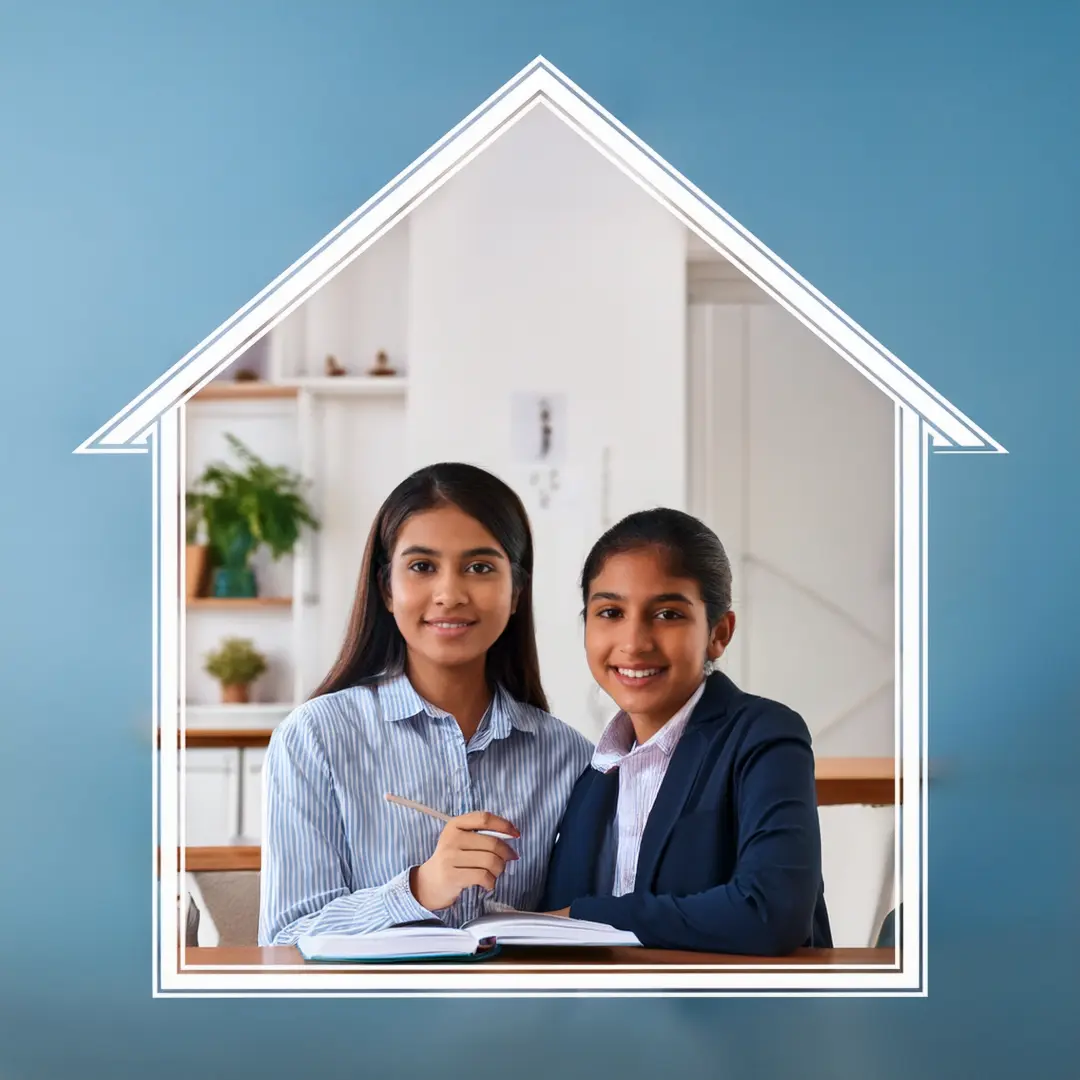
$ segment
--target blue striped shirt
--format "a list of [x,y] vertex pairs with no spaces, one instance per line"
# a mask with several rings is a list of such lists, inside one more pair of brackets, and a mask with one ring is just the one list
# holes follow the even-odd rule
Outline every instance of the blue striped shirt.
[[491,896],[496,902],[531,911],[540,901],[556,831],[576,780],[588,766],[593,746],[581,734],[540,709],[515,701],[500,687],[468,745],[453,717],[423,700],[403,674],[371,686],[350,688],[311,700],[294,710],[275,731],[266,755],[259,944],[292,944],[302,934],[367,932],[410,921],[436,918],[455,927],[484,912],[485,893],[479,886],[466,889],[451,907],[435,914],[418,903],[409,888],[409,871],[432,856],[443,825],[436,818],[386,802],[384,795],[392,792],[453,816],[484,809],[511,821],[522,835],[511,843],[521,860],[508,863]]

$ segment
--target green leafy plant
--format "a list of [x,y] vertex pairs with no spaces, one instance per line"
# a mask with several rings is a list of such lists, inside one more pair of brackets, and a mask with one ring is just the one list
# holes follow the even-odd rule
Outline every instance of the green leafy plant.
[[236,637],[224,638],[217,650],[206,654],[204,670],[224,686],[239,686],[248,685],[265,672],[267,668],[266,658],[254,648],[253,640]]
[[220,566],[246,567],[250,555],[259,545],[266,544],[275,560],[293,551],[305,526],[317,531],[319,524],[304,495],[305,479],[285,466],[270,466],[230,432],[225,437],[243,467],[238,469],[220,461],[209,464],[186,495],[188,541],[193,543],[203,524],[214,564]]

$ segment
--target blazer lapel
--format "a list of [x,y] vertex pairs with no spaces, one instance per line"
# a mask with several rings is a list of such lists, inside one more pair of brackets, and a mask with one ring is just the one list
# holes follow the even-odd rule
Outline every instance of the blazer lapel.
[[722,673],[715,673],[708,678],[707,686],[671,756],[668,767],[643,831],[635,880],[635,890],[650,888],[669,837],[684,807],[703,764],[715,721],[726,713],[729,694],[735,685]]
[[597,773],[592,777],[577,819],[579,823],[573,835],[566,838],[573,846],[573,855],[567,862],[574,868],[577,895],[592,895],[599,865],[616,811],[618,791],[618,770],[605,774]]

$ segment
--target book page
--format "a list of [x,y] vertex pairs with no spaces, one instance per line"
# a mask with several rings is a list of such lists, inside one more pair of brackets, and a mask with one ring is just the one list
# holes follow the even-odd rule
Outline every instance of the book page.
[[404,925],[364,934],[340,935],[306,935],[297,940],[297,946],[305,959],[340,960],[416,955],[471,954],[477,950],[477,940],[470,931],[427,923]]
[[492,935],[504,944],[535,944],[627,946],[640,945],[638,939],[628,931],[620,930],[605,924],[538,913],[515,912],[486,914],[470,921],[465,927],[479,940]]

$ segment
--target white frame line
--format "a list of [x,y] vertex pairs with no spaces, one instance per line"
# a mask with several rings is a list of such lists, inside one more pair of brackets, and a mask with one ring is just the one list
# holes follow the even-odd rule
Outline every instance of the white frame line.
[[[632,972],[577,965],[517,965],[481,970],[475,966],[423,965],[386,974],[371,968],[358,969],[327,966],[316,973],[301,965],[254,969],[241,966],[187,967],[181,958],[176,968],[167,963],[164,941],[178,941],[174,905],[172,926],[162,917],[160,993],[190,996],[320,996],[374,997],[401,996],[727,996],[738,994],[800,996],[906,996],[926,994],[925,910],[927,897],[926,828],[927,775],[925,657],[925,541],[929,428],[913,410],[897,406],[897,491],[896,548],[899,573],[896,647],[900,704],[897,729],[900,767],[894,789],[899,790],[899,775],[921,777],[913,792],[909,778],[905,801],[895,804],[897,892],[905,907],[898,928],[904,947],[896,964],[878,967],[862,964],[787,968],[783,965],[734,965],[717,970],[694,965],[644,965]],[[178,710],[162,709],[162,769],[169,775],[166,748],[177,746]],[[165,616],[180,620],[180,591],[166,588],[169,563],[163,552],[160,586]],[[161,534],[178,555],[182,539],[179,516],[162,513]],[[175,896],[178,880],[172,859],[162,859],[162,895]],[[167,837],[176,833],[179,822],[165,823],[162,832],[163,853]],[[167,446],[171,426],[162,420],[162,448]],[[162,671],[161,686],[171,686],[167,671]],[[166,790],[166,807],[179,804]],[[169,467],[168,455],[162,452],[163,470]],[[164,511],[169,500],[165,494],[160,509]],[[170,775],[177,776],[174,757]]]
[[[236,356],[275,326],[533,108],[544,105],[667,208],[890,397],[897,407],[897,752],[909,791],[896,809],[897,894],[905,906],[899,928],[906,956],[918,958],[892,973],[831,967],[811,987],[804,971],[787,977],[773,965],[758,967],[745,983],[738,967],[709,972],[694,994],[813,993],[826,996],[926,991],[927,779],[927,508],[928,460],[930,452],[1008,452],[541,56],[527,66],[80,445],[75,453],[151,453],[153,457],[153,712],[160,749],[155,746],[152,776],[154,860],[162,852],[154,897],[154,993],[208,991],[207,996],[229,996],[206,968],[180,970],[169,960],[179,939],[179,909],[184,870],[172,857],[183,841],[180,752],[176,741],[186,726],[179,691],[183,671],[182,534],[183,449],[180,432],[183,404]],[[332,996],[414,996],[408,985],[424,996],[487,996],[486,981],[494,978],[490,993],[501,994],[684,993],[673,981],[690,975],[659,966],[648,973],[649,985],[640,989],[628,973],[580,974],[573,988],[548,989],[542,973],[470,969],[460,987],[447,988],[445,968],[430,986],[422,973],[397,973],[380,990],[380,976],[368,968],[359,978],[331,975]],[[278,976],[265,971],[257,976],[240,976],[235,991],[279,994],[299,989],[305,997],[322,988],[327,975]],[[772,990],[760,975],[773,972]],[[533,981],[515,988],[516,977]]]
[[531,109],[543,103],[710,244],[890,396],[916,409],[934,429],[936,443],[962,450],[1004,452],[1004,448],[973,423],[839,309],[546,60],[538,57],[241,309],[84,442],[75,452],[112,452],[142,438],[156,416],[186,399],[353,259]]
[[161,479],[158,489],[158,510],[162,543],[158,586],[161,621],[159,665],[160,705],[159,785],[162,807],[160,826],[161,853],[159,879],[161,902],[160,959],[159,986],[168,985],[170,972],[177,966],[166,957],[179,955],[175,950],[180,946],[177,897],[181,894],[182,871],[178,868],[175,852],[183,856],[179,841],[179,755],[178,744],[179,722],[180,582],[179,461],[178,412],[172,408],[159,418],[157,429],[157,452],[161,465]]

